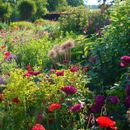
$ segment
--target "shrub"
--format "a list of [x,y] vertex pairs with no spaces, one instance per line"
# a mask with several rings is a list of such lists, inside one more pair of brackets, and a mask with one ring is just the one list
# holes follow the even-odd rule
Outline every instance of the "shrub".
[[59,20],[60,24],[60,29],[64,31],[65,33],[66,31],[70,32],[72,31],[78,33],[82,33],[87,21],[88,21],[88,12],[84,7],[80,6],[81,7],[70,8],[70,10],[67,10],[65,15],[61,16]]
[[33,17],[32,16],[36,13],[36,6],[34,2],[30,1],[22,1],[18,7],[20,15],[21,15],[21,18],[25,20],[25,19],[29,19]]

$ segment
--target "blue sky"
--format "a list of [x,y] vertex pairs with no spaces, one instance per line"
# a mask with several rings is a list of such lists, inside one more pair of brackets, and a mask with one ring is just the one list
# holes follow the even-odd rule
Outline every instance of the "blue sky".
[[97,1],[99,0],[88,0],[87,4],[90,5],[97,5],[99,3]]

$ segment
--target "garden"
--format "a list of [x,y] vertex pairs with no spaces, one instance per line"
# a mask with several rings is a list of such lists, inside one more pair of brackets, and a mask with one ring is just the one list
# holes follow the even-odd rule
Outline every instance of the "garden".
[[[82,0],[15,0],[0,0],[0,130],[130,130],[130,0],[116,0],[109,2],[106,0],[99,0],[99,9],[92,9]],[[47,16],[51,14],[53,18]]]

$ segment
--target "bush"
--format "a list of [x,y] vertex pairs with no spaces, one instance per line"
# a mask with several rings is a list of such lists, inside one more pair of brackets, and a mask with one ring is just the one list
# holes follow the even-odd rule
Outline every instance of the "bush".
[[32,23],[30,22],[24,21],[21,21],[17,22],[11,22],[10,25],[11,28],[22,28],[25,29],[23,28],[33,29],[34,27]]
[[22,1],[18,7],[19,11],[20,14],[22,19],[24,20],[32,18],[32,17],[36,12],[37,8],[36,10],[36,6],[34,2],[30,1]]
[[4,30],[8,28],[8,24],[2,23],[0,23],[0,30],[3,29],[4,29]]
[[88,11],[83,7],[77,7],[73,8],[70,8],[70,10],[66,11],[66,14],[60,17],[59,21],[60,23],[60,29],[64,31],[65,33],[66,31],[70,32],[72,31],[78,33],[82,33],[85,26],[88,20]]

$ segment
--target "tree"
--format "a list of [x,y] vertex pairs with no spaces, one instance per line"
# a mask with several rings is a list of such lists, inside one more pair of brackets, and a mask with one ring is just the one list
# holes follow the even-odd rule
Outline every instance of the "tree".
[[67,7],[67,1],[65,0],[47,0],[48,3],[47,8],[49,11],[61,11],[66,5]]
[[32,17],[36,12],[36,6],[34,2],[32,1],[27,1],[29,0],[25,1],[22,1],[18,7],[21,17],[23,20],[32,18]]
[[36,4],[37,10],[35,16],[37,18],[42,18],[47,12],[47,0],[34,0],[35,4]]
[[10,17],[12,13],[12,8],[11,10],[10,4],[1,3],[0,6],[0,20],[4,22],[8,20]]
[[77,6],[84,5],[84,0],[67,0],[68,4],[68,5],[76,7]]

